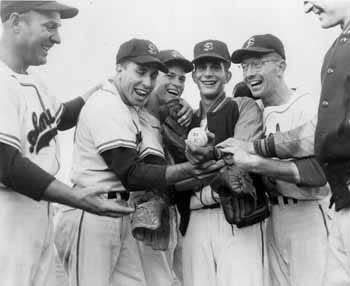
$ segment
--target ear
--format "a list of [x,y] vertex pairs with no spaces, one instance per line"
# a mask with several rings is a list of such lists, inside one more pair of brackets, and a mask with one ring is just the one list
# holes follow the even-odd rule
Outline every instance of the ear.
[[19,33],[20,32],[20,28],[21,18],[20,14],[16,13],[12,13],[9,18],[7,22],[7,25],[12,28],[12,29],[15,33]]
[[195,68],[192,72],[192,78],[195,84],[196,83],[197,85],[196,73],[195,75],[196,71]]
[[279,68],[279,72],[282,76],[283,75],[286,69],[287,65],[285,61],[283,59],[281,62],[279,62],[278,66]]
[[232,75],[231,71],[227,70],[226,73],[226,83],[227,83],[231,80],[232,76]]

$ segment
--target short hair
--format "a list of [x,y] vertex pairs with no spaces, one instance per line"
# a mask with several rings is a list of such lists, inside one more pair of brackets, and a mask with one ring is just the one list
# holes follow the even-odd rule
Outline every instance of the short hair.
[[243,81],[241,81],[234,86],[232,94],[234,98],[239,97],[246,97],[254,99],[253,95],[250,89],[247,84]]

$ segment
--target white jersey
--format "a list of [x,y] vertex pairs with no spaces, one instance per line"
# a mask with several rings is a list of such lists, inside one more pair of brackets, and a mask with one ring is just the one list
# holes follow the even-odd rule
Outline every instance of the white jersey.
[[[318,102],[311,94],[298,89],[293,91],[293,94],[290,100],[285,104],[278,106],[271,106],[265,107],[263,113],[265,132],[266,136],[272,133],[289,131],[309,121],[315,117],[317,113]],[[314,188],[310,188],[298,187],[297,185],[283,181],[276,181],[278,191],[285,196],[303,200],[322,199],[327,195],[329,191],[328,187]]]
[[111,82],[107,81],[100,90],[99,90],[90,98],[81,111],[76,131],[71,176],[73,184],[82,187],[96,185],[102,185],[112,188],[116,191],[126,191],[118,177],[109,168],[101,155],[105,151],[121,147],[129,148],[137,150],[140,159],[152,154],[164,158],[160,130],[160,124],[158,120],[150,114],[143,108],[136,108],[125,104],[122,100],[115,86]]
[[[63,109],[62,105],[58,104],[54,98],[49,96],[47,89],[40,80],[33,75],[29,74],[18,74],[14,72],[2,62],[0,62],[0,142],[7,144],[17,149],[25,157],[29,159],[50,174],[55,175],[59,169],[59,149],[57,139],[57,126]],[[2,190],[6,187],[0,184]]]

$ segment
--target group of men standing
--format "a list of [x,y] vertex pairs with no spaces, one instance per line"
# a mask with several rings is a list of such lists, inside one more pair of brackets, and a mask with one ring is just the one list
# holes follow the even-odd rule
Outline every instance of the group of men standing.
[[[45,85],[28,71],[29,66],[45,65],[49,49],[62,41],[58,31],[62,20],[78,15],[78,9],[52,1],[2,1],[0,8],[3,32],[0,44],[0,203],[0,258],[0,276],[2,285],[55,285],[55,247],[68,275],[70,285],[183,285],[187,286],[262,285],[350,285],[350,243],[348,221],[349,197],[348,144],[350,136],[349,110],[350,82],[347,74],[350,7],[346,0],[330,1],[304,1],[305,10],[317,14],[324,28],[340,25],[343,31],[326,56],[322,71],[322,91],[320,105],[317,113],[315,98],[306,91],[288,87],[284,79],[287,59],[283,44],[276,36],[269,34],[251,36],[240,48],[230,54],[226,43],[216,40],[205,40],[194,45],[193,61],[188,60],[175,50],[159,50],[150,40],[132,39],[123,43],[117,51],[115,73],[97,88],[71,101],[61,104],[49,95]],[[73,188],[54,179],[59,167],[57,133],[76,126],[71,177]],[[231,80],[230,63],[240,64],[244,81],[255,99],[261,99],[262,107],[249,97],[232,98],[225,93],[225,85]],[[194,112],[182,98],[187,73],[191,73],[200,95],[199,109]],[[196,146],[184,140],[188,131],[197,126],[207,131],[209,142],[204,146]],[[54,232],[53,213],[50,201],[68,205],[58,216]],[[337,211],[331,222],[328,208],[330,196]],[[149,217],[160,220],[161,227],[155,230],[144,227],[155,224]],[[144,228],[136,227],[136,219]]]

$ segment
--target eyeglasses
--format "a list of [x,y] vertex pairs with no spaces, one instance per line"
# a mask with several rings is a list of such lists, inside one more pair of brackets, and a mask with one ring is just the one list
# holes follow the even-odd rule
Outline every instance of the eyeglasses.
[[280,60],[274,59],[262,59],[258,60],[254,60],[248,63],[243,63],[242,62],[241,67],[244,73],[245,72],[249,69],[249,67],[255,70],[260,70],[266,63],[271,62],[277,62]]

